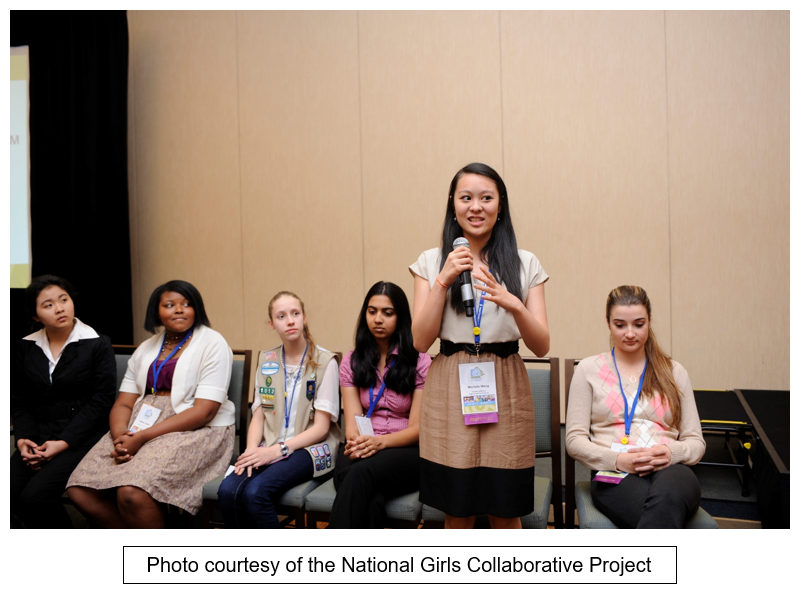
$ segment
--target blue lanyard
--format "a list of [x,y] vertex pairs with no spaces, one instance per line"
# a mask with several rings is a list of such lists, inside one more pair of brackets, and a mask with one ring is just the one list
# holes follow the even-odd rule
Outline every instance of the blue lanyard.
[[[369,389],[369,408],[366,417],[370,418],[372,414],[375,407],[379,401],[386,387],[386,376],[385,374],[383,382],[377,396],[376,396],[374,400],[374,388],[372,385]],[[389,370],[393,367],[397,360],[397,356],[389,366]]]
[[[642,388],[645,374],[648,362],[647,355],[643,370],[640,379],[637,391],[633,399],[631,410],[629,413],[628,401],[623,390],[621,377],[617,366],[613,348],[611,352],[613,360],[618,377],[620,390],[624,403],[624,411],[625,433],[626,437],[630,437],[631,424],[632,424],[634,412],[636,408]],[[624,444],[627,444],[627,439]]]
[[284,413],[285,423],[285,429],[288,429],[291,409],[294,401],[295,392],[299,378],[302,376],[303,366],[308,347],[308,342],[307,342],[296,374],[289,404],[287,408],[287,372],[285,363],[285,353],[283,344],[282,346],[282,363],[284,366],[284,371],[285,391],[284,395],[285,401],[285,409]]
[[[484,304],[484,297],[487,291],[483,290],[481,294],[478,307],[474,311],[473,317],[474,327],[473,332],[476,345],[480,344],[480,324],[482,319]],[[488,270],[491,274],[491,270]]]
[[[153,380],[152,393],[155,394],[158,378],[163,367],[166,363],[183,345],[191,336],[193,332],[193,328],[161,363],[156,370],[156,364],[158,361],[158,357],[154,361],[152,366]],[[166,330],[160,353],[163,351],[167,338]]]

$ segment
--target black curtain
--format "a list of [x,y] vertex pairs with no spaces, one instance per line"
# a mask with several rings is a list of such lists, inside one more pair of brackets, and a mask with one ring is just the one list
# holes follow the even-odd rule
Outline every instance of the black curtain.
[[[127,19],[125,11],[10,11],[11,46],[29,46],[30,70],[31,243],[33,276],[49,273],[64,277],[75,286],[76,316],[116,343],[130,344],[133,340],[127,165],[127,100],[128,38]],[[13,346],[30,330],[30,321],[24,316],[24,290],[11,290],[11,341]]]

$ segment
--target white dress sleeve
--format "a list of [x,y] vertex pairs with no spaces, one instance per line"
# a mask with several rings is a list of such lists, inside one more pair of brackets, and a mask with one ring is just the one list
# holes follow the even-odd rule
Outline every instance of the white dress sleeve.
[[324,411],[330,414],[332,422],[337,422],[340,410],[339,399],[339,370],[336,359],[332,358],[328,364],[321,384],[317,391],[317,395],[315,399],[315,407],[317,410]]

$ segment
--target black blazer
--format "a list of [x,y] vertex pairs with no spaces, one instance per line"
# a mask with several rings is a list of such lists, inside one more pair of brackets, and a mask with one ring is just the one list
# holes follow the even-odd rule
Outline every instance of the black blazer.
[[109,338],[102,335],[98,338],[82,339],[66,346],[53,372],[51,384],[48,360],[41,348],[29,340],[22,340],[12,360],[11,377],[11,414],[16,439],[27,438],[39,444],[49,440],[64,440],[73,448],[91,446],[109,430],[109,413],[115,399],[117,385],[115,356]]

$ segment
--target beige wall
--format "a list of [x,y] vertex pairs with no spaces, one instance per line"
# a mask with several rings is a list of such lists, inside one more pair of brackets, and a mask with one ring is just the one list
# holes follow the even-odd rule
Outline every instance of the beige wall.
[[[505,177],[520,246],[536,253],[551,277],[545,289],[554,356],[581,357],[605,350],[608,340],[602,311],[610,288],[627,282],[644,286],[652,297],[655,327],[663,347],[687,367],[697,388],[761,387],[789,389],[789,46],[789,12],[194,12],[128,12],[130,17],[129,149],[135,318],[140,321],[150,290],[170,278],[187,278],[201,289],[213,324],[235,346],[262,350],[279,342],[265,325],[267,300],[280,289],[295,290],[306,302],[312,331],[320,344],[337,351],[350,350],[355,321],[365,290],[380,278],[400,283],[411,299],[413,283],[407,267],[425,249],[437,245],[450,177],[470,160],[492,164]],[[147,335],[137,327],[137,342]]]

